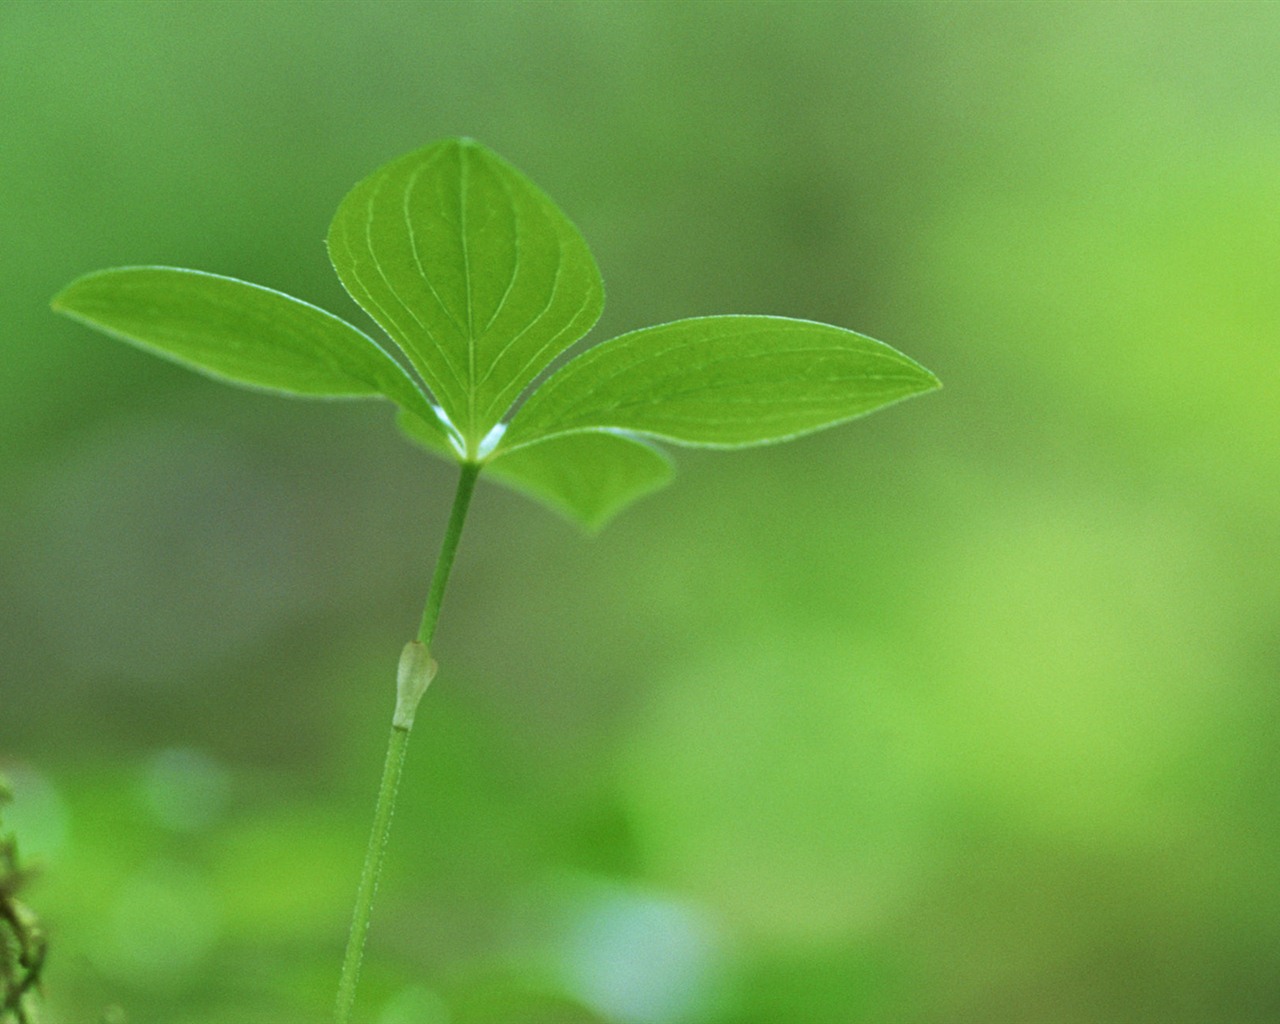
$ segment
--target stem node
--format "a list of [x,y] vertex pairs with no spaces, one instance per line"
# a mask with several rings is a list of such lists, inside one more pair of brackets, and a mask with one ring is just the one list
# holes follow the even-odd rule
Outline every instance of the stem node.
[[393,723],[395,728],[407,731],[412,728],[417,707],[428,686],[438,672],[438,664],[431,658],[428,648],[419,641],[414,640],[406,644],[400,657],[397,680],[397,699]]
[[475,463],[463,463],[452,508],[433,575],[417,639],[408,643],[402,651],[397,678],[397,700],[367,853],[360,880],[340,978],[334,1017],[335,1024],[350,1024],[364,948],[370,924],[373,904],[394,810],[396,794],[415,713],[421,698],[438,670],[429,650],[438,620],[445,587],[452,567],[470,501],[481,466]]

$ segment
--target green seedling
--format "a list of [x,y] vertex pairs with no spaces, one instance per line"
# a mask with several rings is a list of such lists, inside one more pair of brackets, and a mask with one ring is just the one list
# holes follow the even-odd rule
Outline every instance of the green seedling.
[[729,449],[778,442],[838,424],[940,385],[933,374],[890,346],[838,326],[770,316],[709,316],[642,328],[594,345],[546,375],[553,362],[590,331],[603,310],[602,276],[582,236],[561,210],[517,169],[472,140],[451,138],[394,160],[355,186],[338,207],[327,237],[329,257],[345,289],[390,338],[404,363],[355,326],[308,303],[264,287],[200,271],[152,266],[109,269],[80,277],[53,299],[53,309],[157,354],[232,383],[302,396],[387,398],[397,406],[400,430],[431,453],[459,464],[458,485],[417,635],[403,650],[388,751],[339,986],[335,1021],[349,1021],[404,753],[419,699],[437,671],[430,650],[446,585],[475,485],[480,474],[541,501],[592,531],[626,506],[670,481],[672,464],[656,443]]

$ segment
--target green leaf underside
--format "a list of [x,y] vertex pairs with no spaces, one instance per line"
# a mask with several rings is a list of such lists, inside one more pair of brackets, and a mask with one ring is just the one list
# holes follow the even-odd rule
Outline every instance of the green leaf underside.
[[75,280],[52,300],[53,309],[135,345],[213,377],[248,386],[304,396],[345,397],[385,396],[442,429],[425,396],[396,361],[363,333],[323,310],[274,290],[214,274],[168,267],[126,267],[95,272]]
[[[484,475],[537,500],[594,533],[633,501],[669,483],[673,473],[669,458],[643,441],[607,433],[587,432],[562,436],[493,457],[485,466]],[[456,458],[456,454],[416,417],[403,413],[396,419],[401,430],[412,440],[447,458]]]
[[499,447],[512,450],[540,439],[582,430],[621,430],[687,445],[735,447],[780,441],[838,424],[894,402],[941,386],[932,373],[888,345],[844,329],[819,323],[766,316],[723,316],[689,319],[639,330],[602,343],[579,355],[547,379],[517,412]]
[[586,432],[558,437],[508,453],[498,453],[485,472],[578,521],[590,531],[597,531],[628,505],[671,482],[673,470],[670,460],[654,447],[639,440],[606,433]]
[[493,153],[469,140],[446,140],[393,161],[357,185],[341,203],[327,235],[330,258],[346,290],[400,346],[474,453],[483,437],[496,425],[529,383],[559,354],[589,331],[603,309],[603,286],[594,261],[578,230],[536,186]]

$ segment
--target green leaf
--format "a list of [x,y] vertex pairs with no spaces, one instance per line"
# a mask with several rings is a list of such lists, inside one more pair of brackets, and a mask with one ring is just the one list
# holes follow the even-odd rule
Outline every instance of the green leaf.
[[416,444],[427,449],[433,453],[454,460],[459,458],[455,448],[440,432],[434,429],[434,424],[420,416],[401,411],[396,418],[396,424],[404,436]]
[[486,467],[486,473],[531,496],[583,525],[590,532],[596,532],[632,502],[668,484],[674,474],[670,460],[653,446],[627,436],[597,432],[586,432],[558,437],[511,452],[499,452]]
[[383,395],[435,425],[443,438],[444,432],[426,397],[394,359],[363,333],[321,309],[276,291],[219,275],[168,267],[126,267],[91,273],[71,283],[53,299],[52,306],[57,311],[135,345],[210,376],[248,386],[304,396],[353,397]]
[[593,429],[622,430],[688,445],[734,447],[780,441],[844,422],[899,400],[940,386],[934,374],[885,344],[841,328],[812,322],[761,316],[719,316],[684,320],[632,332],[605,342],[576,357],[544,382],[519,410],[501,442],[501,448],[517,448],[546,437]]
[[[500,452],[485,464],[484,475],[537,500],[594,533],[629,504],[668,483],[672,476],[671,460],[650,445],[636,439],[608,433],[584,432],[551,439],[508,453]],[[456,459],[454,452],[416,417],[402,412],[396,421],[407,437],[438,454]]]
[[593,258],[577,230],[552,201],[518,171],[491,152],[470,140],[446,140],[391,162],[357,185],[341,203],[328,234],[329,257],[348,292],[398,343],[465,440],[468,453],[475,457],[482,441],[528,385],[560,353],[584,335],[597,320],[603,306],[603,286]]

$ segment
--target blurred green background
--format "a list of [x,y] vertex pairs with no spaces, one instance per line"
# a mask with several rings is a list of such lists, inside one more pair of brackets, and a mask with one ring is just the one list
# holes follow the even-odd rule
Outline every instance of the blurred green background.
[[284,1024],[327,1019],[376,786],[399,647],[415,628],[454,476],[397,437],[389,405],[287,401],[218,386],[51,315],[48,297],[82,271],[136,262],[197,267],[270,285],[366,323],[341,291],[321,245],[330,215],[349,186],[388,159],[447,134],[473,134],[524,170],[573,216],[597,254],[610,294],[596,338],[685,315],[757,311],[833,322],[888,340],[941,375],[946,391],[790,445],[738,453],[678,452],[678,480],[589,541],[539,506],[482,485],[453,579],[435,652],[443,668],[418,717],[358,1008],[370,1024],[842,1024],[1256,1022],[1280,1020],[1280,63],[1280,6],[1272,4],[10,3],[0,6],[0,357],[0,765],[18,792],[10,822],[44,870],[30,897],[53,933],[45,1018],[52,1024],[91,1024],[118,1006],[131,1024]]

